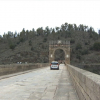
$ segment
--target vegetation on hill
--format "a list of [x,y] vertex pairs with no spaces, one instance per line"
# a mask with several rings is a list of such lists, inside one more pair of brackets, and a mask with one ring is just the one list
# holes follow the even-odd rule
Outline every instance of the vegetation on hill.
[[[66,40],[70,41],[71,45],[71,64],[83,63],[87,64],[88,63],[99,63],[100,55],[99,50],[100,52],[100,38],[98,34],[96,33],[92,27],[84,26],[86,25],[80,24],[78,27],[76,24],[72,24],[64,23],[66,24],[62,24],[61,27],[49,28],[48,26],[44,29],[41,27],[36,30],[33,29],[29,31],[30,30],[25,30],[24,27],[20,33],[15,32],[15,33],[9,31],[9,32],[0,37],[0,64],[4,64],[21,62],[26,63],[24,62],[35,63],[44,63],[49,62],[49,57],[48,59],[49,51],[49,41],[52,40]],[[55,53],[59,55],[55,55],[56,58],[54,59],[63,60],[64,58],[63,54],[64,56],[63,50],[59,50]]]

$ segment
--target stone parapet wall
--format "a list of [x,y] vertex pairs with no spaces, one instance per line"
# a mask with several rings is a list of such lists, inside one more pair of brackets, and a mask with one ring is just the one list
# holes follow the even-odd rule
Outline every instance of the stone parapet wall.
[[33,64],[18,64],[4,65],[0,65],[0,76],[9,74],[23,71],[34,69],[48,66],[50,64],[48,63],[35,63]]
[[79,100],[100,100],[100,75],[95,74],[91,72],[89,72],[85,70],[79,68],[66,64],[68,70],[70,74],[70,76],[73,82],[75,88],[78,94],[79,98]]

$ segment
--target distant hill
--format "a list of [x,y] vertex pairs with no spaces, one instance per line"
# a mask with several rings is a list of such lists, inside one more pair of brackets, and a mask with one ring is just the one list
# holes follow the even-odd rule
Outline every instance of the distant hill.
[[[44,63],[49,62],[49,57],[48,59],[49,51],[49,41],[52,40],[66,40],[70,41],[71,45],[71,64],[77,64],[82,63],[86,64],[91,63],[99,63],[100,55],[100,36],[96,33],[92,27],[85,26],[81,24],[78,27],[76,24],[72,24],[64,23],[66,24],[62,24],[61,27],[49,28],[48,26],[44,29],[41,27],[36,30],[33,29],[29,31],[30,30],[25,30],[24,27],[20,33],[14,32],[16,33],[10,32],[9,32],[0,37],[0,64],[7,64],[21,62],[26,63],[24,62],[35,63]],[[63,56],[64,54],[62,50],[59,50],[57,51],[58,55],[55,55],[56,60],[57,59],[62,59],[63,61],[64,57]]]

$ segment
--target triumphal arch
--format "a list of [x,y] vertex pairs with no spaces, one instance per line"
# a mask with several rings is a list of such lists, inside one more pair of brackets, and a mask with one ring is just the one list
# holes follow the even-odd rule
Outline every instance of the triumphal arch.
[[55,41],[51,40],[53,41],[49,41],[49,63],[50,63],[55,60],[54,55],[56,50],[58,49],[62,49],[64,51],[65,55],[65,63],[70,64],[70,41],[63,41],[59,40]]

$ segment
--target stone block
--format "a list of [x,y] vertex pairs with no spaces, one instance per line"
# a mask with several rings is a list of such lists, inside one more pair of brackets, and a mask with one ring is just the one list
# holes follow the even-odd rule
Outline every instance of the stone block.
[[93,93],[94,91],[95,95],[97,95],[98,98],[100,98],[100,82],[94,82],[93,89]]
[[76,90],[78,94],[79,100],[86,100],[84,97],[84,96],[81,91],[78,85],[76,85]]
[[93,79],[92,81],[90,77],[86,77],[86,85],[93,93],[93,86],[94,84]]

